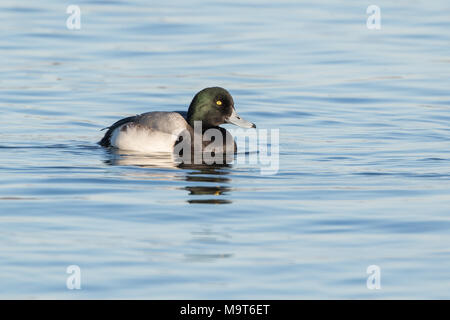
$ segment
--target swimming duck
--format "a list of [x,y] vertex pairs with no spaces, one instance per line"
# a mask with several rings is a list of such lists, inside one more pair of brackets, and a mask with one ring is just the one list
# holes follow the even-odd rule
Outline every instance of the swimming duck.
[[[180,111],[168,112],[149,112],[119,120],[109,127],[106,133],[99,143],[102,146],[146,153],[163,152],[173,152],[176,145],[181,142],[187,132],[194,140],[199,139],[203,148],[213,141],[202,138],[205,131],[212,128],[217,129],[223,134],[222,152],[236,152],[236,145],[230,133],[219,125],[229,123],[244,128],[256,128],[255,124],[247,121],[240,117],[236,112],[233,99],[228,91],[220,87],[210,87],[199,91],[194,97],[187,112]],[[198,137],[193,128],[201,122],[202,136]]]

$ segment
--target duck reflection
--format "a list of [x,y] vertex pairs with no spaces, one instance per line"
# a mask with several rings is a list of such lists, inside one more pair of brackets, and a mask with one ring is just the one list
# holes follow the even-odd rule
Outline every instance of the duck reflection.
[[107,158],[103,162],[108,165],[115,166],[133,166],[142,168],[161,169],[163,170],[155,170],[132,172],[126,172],[128,178],[140,179],[163,180],[181,180],[188,183],[182,189],[188,191],[189,198],[185,201],[190,204],[228,204],[233,202],[225,198],[233,190],[229,186],[231,179],[227,176],[230,172],[230,159],[224,164],[187,164],[182,162],[172,154],[168,153],[146,154],[136,153],[120,150],[111,149],[106,152]]
[[138,153],[130,151],[124,151],[115,149],[107,150],[107,159],[103,162],[109,165],[116,166],[135,166],[147,168],[176,168],[177,166],[176,159],[172,154],[168,153],[156,153],[147,155],[147,154]]

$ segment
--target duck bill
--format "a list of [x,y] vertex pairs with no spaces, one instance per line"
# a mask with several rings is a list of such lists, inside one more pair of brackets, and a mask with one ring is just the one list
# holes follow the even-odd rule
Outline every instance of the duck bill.
[[232,114],[227,118],[225,120],[226,123],[228,123],[236,125],[243,128],[256,128],[256,125],[240,117],[236,112],[234,108],[233,109]]

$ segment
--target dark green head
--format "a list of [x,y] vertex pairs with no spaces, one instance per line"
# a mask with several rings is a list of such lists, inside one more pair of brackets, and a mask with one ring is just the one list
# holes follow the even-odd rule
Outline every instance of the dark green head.
[[205,129],[218,126],[225,123],[231,123],[244,128],[256,128],[254,124],[247,121],[238,116],[235,110],[233,98],[228,91],[220,87],[209,87],[211,88],[206,88],[197,93],[190,104],[187,116],[188,122],[194,128],[194,121],[202,121],[202,125]]

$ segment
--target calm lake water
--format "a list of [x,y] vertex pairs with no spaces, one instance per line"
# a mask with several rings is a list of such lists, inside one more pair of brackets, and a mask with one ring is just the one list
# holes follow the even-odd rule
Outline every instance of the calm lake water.
[[[446,1],[351,2],[337,1],[143,1],[73,1],[81,10],[81,30],[69,30],[66,26],[68,3],[57,1],[0,1],[0,298],[63,298],[227,299],[262,298],[285,299],[322,298],[450,298],[450,3]],[[274,175],[260,175],[260,164],[235,164],[228,167],[177,168],[163,159],[114,153],[97,145],[102,129],[122,117],[148,111],[186,110],[194,94],[204,87],[219,85],[228,89],[233,96],[239,113],[262,129],[280,129],[279,171]],[[381,30],[368,30],[366,8],[373,3],[381,8]],[[81,270],[81,290],[66,289],[68,265],[78,265]],[[369,265],[378,265],[381,271],[381,290],[369,290],[366,285]]]

